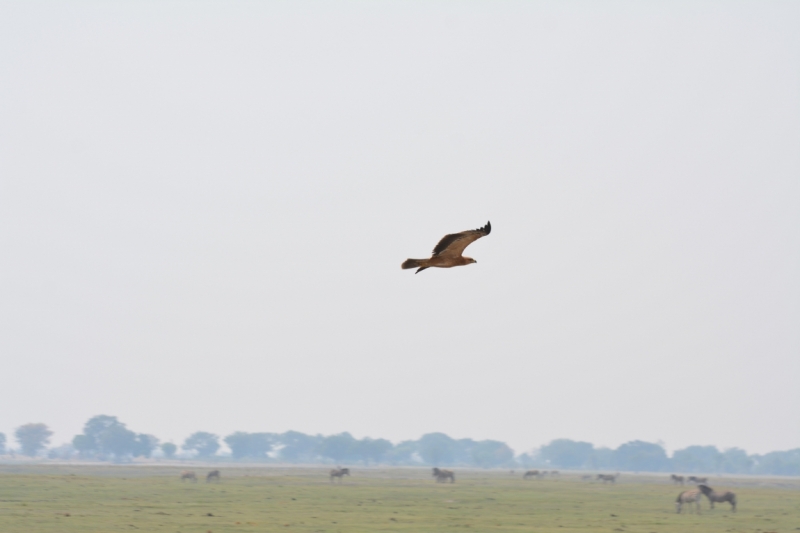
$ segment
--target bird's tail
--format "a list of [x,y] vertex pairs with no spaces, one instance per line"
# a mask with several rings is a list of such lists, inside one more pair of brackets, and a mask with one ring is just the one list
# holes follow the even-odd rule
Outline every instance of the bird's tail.
[[429,267],[427,264],[429,260],[412,259],[408,259],[402,263],[401,268],[406,269],[418,268],[416,274]]

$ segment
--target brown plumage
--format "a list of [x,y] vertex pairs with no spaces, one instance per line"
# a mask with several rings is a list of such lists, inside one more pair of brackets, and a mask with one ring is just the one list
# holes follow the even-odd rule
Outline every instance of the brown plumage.
[[408,259],[402,263],[401,268],[405,269],[418,268],[416,274],[430,267],[447,268],[475,263],[478,262],[470,257],[461,256],[468,245],[491,232],[491,223],[488,221],[484,227],[474,230],[470,230],[444,236],[435,247],[431,258],[427,259]]

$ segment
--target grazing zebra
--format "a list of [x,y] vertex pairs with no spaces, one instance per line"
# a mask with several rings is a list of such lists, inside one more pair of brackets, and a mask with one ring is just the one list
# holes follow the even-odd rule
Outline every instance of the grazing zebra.
[[441,469],[434,467],[432,471],[432,475],[436,478],[436,482],[442,483],[447,481],[449,479],[451,483],[455,482],[454,472],[447,470]]
[[543,474],[538,470],[529,470],[524,473],[523,478],[524,479],[528,479],[532,477],[538,478]]
[[330,480],[333,484],[334,478],[338,478],[340,484],[344,475],[350,476],[349,468],[344,468],[338,467],[330,471]]
[[206,478],[206,482],[210,482],[214,480],[218,482],[220,481],[220,471],[218,470],[212,470],[207,474]]
[[729,502],[733,512],[736,512],[737,500],[735,493],[730,491],[720,492],[716,492],[710,487],[704,484],[699,484],[698,488],[709,500],[711,509],[714,509],[714,503]]
[[617,478],[619,475],[619,473],[617,473],[612,475],[610,474],[599,474],[597,475],[597,479],[603,481],[604,485],[606,483],[615,483]]
[[689,476],[688,479],[689,482],[693,482],[697,484],[706,484],[708,480],[708,478],[707,477],[703,477]]
[[181,472],[180,478],[182,482],[186,480],[191,480],[191,481],[196,483],[197,482],[197,478],[195,473],[196,472],[192,471],[185,470]]
[[681,492],[676,499],[676,512],[680,514],[682,509],[683,504],[689,504],[694,503],[696,507],[696,514],[701,514],[701,506],[700,502],[702,497],[702,492],[696,488],[688,491]]
[[671,480],[672,480],[674,484],[678,484],[683,485],[685,480],[684,476],[680,476],[673,474],[671,476]]

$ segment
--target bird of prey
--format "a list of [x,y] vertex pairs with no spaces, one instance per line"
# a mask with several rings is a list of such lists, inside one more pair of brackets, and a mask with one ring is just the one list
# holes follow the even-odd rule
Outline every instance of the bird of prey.
[[431,267],[448,268],[466,265],[477,262],[474,258],[461,256],[467,246],[478,239],[491,233],[491,223],[487,221],[487,224],[482,228],[470,230],[444,236],[435,247],[432,255],[430,259],[408,259],[402,263],[401,268],[406,269],[418,268],[415,274]]

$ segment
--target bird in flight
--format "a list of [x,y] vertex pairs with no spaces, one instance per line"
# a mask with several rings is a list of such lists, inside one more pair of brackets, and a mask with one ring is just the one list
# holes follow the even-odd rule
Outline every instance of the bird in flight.
[[488,222],[483,228],[445,235],[434,248],[433,253],[430,259],[408,259],[402,263],[401,268],[406,269],[418,268],[415,274],[431,267],[447,268],[466,265],[477,262],[474,258],[461,256],[467,246],[478,239],[491,233],[491,223]]

